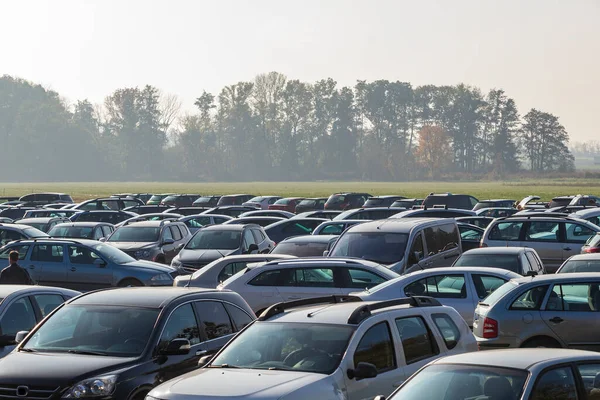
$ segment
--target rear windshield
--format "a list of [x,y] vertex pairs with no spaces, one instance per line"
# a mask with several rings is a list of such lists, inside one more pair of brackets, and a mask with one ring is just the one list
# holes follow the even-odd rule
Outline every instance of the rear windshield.
[[298,204],[301,206],[315,206],[317,203],[317,201],[315,200],[303,200]]
[[30,238],[47,237],[48,235],[44,232],[36,228],[32,227],[28,228],[23,229],[23,233]]
[[600,272],[600,259],[595,260],[568,260],[560,269],[560,273],[566,273],[589,272]]
[[110,242],[157,242],[160,234],[160,227],[121,227],[112,234],[108,240]]
[[327,201],[327,202],[331,204],[342,203],[346,200],[346,196],[342,195],[331,195]]
[[391,201],[390,199],[376,198],[369,198],[365,203],[365,205],[370,205],[368,206],[375,205],[379,205],[387,201]]
[[471,254],[465,253],[456,261],[455,266],[470,267],[488,267],[499,268],[509,270],[514,272],[521,273],[519,259],[518,255],[510,254]]
[[327,243],[280,243],[272,250],[271,254],[285,254],[294,256],[298,257],[302,257],[323,256],[324,251],[327,250]]
[[279,205],[286,205],[290,203],[291,199],[279,199],[281,200],[277,200],[274,204]]
[[508,293],[519,286],[515,282],[509,281],[504,284],[494,291],[488,296],[480,302],[490,306],[496,303]]
[[50,230],[49,235],[55,237],[78,238],[92,238],[93,231],[93,227],[79,227],[75,226],[67,227],[56,226]]
[[370,232],[357,232],[355,233],[347,233],[341,237],[332,251],[331,256],[338,257],[352,257],[361,258],[383,264],[392,264],[401,260],[404,256],[405,251],[408,238],[408,234],[400,233]]
[[210,203],[212,199],[212,197],[200,197],[194,201],[194,204],[197,204]]

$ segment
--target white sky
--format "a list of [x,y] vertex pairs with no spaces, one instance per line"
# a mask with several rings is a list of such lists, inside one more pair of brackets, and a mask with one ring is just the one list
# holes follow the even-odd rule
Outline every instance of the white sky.
[[341,85],[354,85],[357,79],[382,79],[408,81],[414,85],[467,83],[487,90],[501,87],[515,100],[522,114],[534,107],[557,115],[576,141],[597,139],[600,84],[600,0],[294,0],[4,0],[0,5],[0,74],[16,75],[45,85],[71,100],[87,98],[98,104],[116,88],[152,84],[166,92],[179,95],[189,111],[204,88],[216,94],[225,85],[252,79],[257,74],[272,71],[284,73],[290,78],[311,82],[331,76]]

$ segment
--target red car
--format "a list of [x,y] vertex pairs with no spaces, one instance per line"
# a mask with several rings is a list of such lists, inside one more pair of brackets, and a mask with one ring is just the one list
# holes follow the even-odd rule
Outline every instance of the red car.
[[295,213],[296,208],[297,204],[301,202],[305,198],[301,198],[284,198],[276,201],[275,203],[268,206],[268,210],[281,210],[290,212]]

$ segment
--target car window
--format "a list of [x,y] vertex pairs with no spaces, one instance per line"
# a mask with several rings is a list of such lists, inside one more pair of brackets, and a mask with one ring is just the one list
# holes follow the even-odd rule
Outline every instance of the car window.
[[531,221],[526,228],[525,233],[525,241],[540,242],[559,242],[559,222],[551,221]]
[[16,245],[7,248],[0,252],[0,260],[8,260],[9,258],[9,253],[13,251],[18,251],[20,260],[24,259],[26,256],[30,246],[28,245]]
[[255,243],[262,243],[266,238],[264,234],[258,229],[251,229],[252,234],[254,235]]
[[389,327],[387,322],[381,322],[368,329],[361,339],[355,352],[354,357],[354,366],[356,367],[359,362],[363,362],[370,363],[376,366],[379,373],[394,369],[396,368],[395,349],[392,341]]
[[103,237],[105,237],[102,227],[97,227],[97,228],[93,230],[93,238],[94,240],[98,240]]
[[540,260],[536,256],[536,255],[531,252],[527,251],[525,254],[530,263],[533,268],[533,270],[538,272],[543,271],[543,267]]
[[302,287],[335,287],[334,281],[333,270],[328,268],[299,268],[294,270],[294,274],[295,282],[292,283],[293,286]]
[[432,255],[458,247],[458,245],[460,238],[456,225],[450,224],[447,224],[438,226],[425,228],[424,232],[428,255]]
[[52,262],[63,262],[63,247],[64,246],[60,245],[39,244],[34,246],[31,257],[31,261]]
[[176,226],[170,226],[167,228],[171,230],[171,234],[174,240],[177,241],[181,240],[182,238],[181,232],[179,230]]
[[351,280],[350,287],[352,288],[363,289],[370,288],[386,281],[387,280],[371,272],[362,269],[358,269],[350,268],[348,271]]
[[6,229],[2,229],[1,231],[0,229],[0,243],[2,246],[12,241],[24,239],[25,237],[18,232],[11,230]]
[[284,286],[286,283],[293,282],[294,276],[292,269],[285,269],[281,270],[276,270],[266,271],[261,273],[249,282],[250,285],[257,286]]
[[421,317],[409,317],[405,318],[400,318],[395,320],[396,327],[400,336],[404,352],[405,360],[407,365],[433,356],[439,354],[439,350],[434,337],[424,321]]
[[229,315],[235,326],[235,332],[242,330],[244,328],[254,320],[254,318],[238,307],[230,304],[224,303],[224,305]]
[[522,267],[520,271],[516,271],[516,272],[521,274],[526,275],[528,271],[537,271],[537,269],[533,267],[529,261],[529,260],[526,255],[526,254],[522,253],[519,257]]
[[431,316],[433,321],[440,333],[444,340],[446,347],[450,350],[457,346],[460,339],[460,331],[454,322],[451,317],[446,314],[432,314]]
[[43,317],[47,315],[64,302],[62,296],[55,294],[39,294],[33,296],[36,302]]
[[169,227],[166,227],[163,231],[162,236],[162,240],[163,242],[170,239],[173,240],[174,240],[171,230],[170,231]]
[[494,225],[491,229],[488,239],[490,240],[513,241],[518,241],[520,237],[520,233],[523,226],[523,222],[502,222]]
[[553,400],[557,399],[564,400],[574,400],[578,399],[574,376],[570,367],[562,367],[549,370],[545,372],[540,376],[535,384],[534,389],[531,396],[531,400]]
[[573,243],[580,243],[582,244],[587,242],[590,237],[595,236],[596,232],[591,229],[590,228],[580,224],[566,222],[565,224],[566,236],[567,241]]
[[160,340],[159,347],[164,348],[173,340],[177,338],[181,338],[189,340],[192,345],[200,343],[199,328],[191,304],[187,303],[177,308],[170,316],[163,330]]
[[520,294],[517,298],[512,304],[510,308],[514,310],[539,310],[543,301],[545,295],[548,288],[548,286],[538,286],[525,291]]
[[408,267],[412,266],[418,263],[424,256],[424,249],[423,244],[422,235],[423,234],[419,233],[414,240],[408,256]]
[[139,204],[138,202],[131,200],[123,200],[124,208],[136,206],[140,205]]
[[200,320],[200,324],[201,328],[205,333],[208,340],[214,339],[234,333],[229,316],[221,302],[211,301],[200,301],[194,303]]
[[466,291],[465,278],[463,274],[457,274],[453,275],[450,274],[446,275],[441,275],[431,276],[412,283],[403,288],[406,295],[411,295],[418,296],[422,295],[429,296],[436,298],[466,298]]
[[36,324],[34,309],[28,296],[15,301],[9,306],[0,319],[0,332],[2,336],[14,336],[20,331],[30,331]]
[[245,229],[243,234],[244,248],[245,250],[249,250],[248,249],[251,244],[256,244],[256,242],[252,233],[250,229]]
[[546,304],[545,310],[568,311],[600,311],[600,293],[599,286],[596,282],[595,284],[570,284],[554,285]]
[[230,278],[234,275],[242,270],[247,267],[247,262],[234,262],[226,265],[221,271],[218,276],[218,282],[221,283]]
[[472,277],[479,299],[484,299],[492,293],[501,286],[506,283],[507,280],[495,276],[478,274],[473,274]]
[[311,234],[314,229],[323,221],[313,221],[293,222],[286,225],[281,231],[286,234],[299,235],[306,235]]
[[319,234],[324,235],[339,235],[343,232],[344,228],[344,224],[342,223],[338,223],[340,224],[333,224],[325,226],[320,232]]
[[90,249],[85,247],[75,246],[69,246],[69,259],[72,264],[89,264],[87,265],[93,264],[95,260],[101,258],[100,256]]
[[584,389],[586,393],[586,398],[592,400],[600,398],[600,364],[585,364],[583,365],[577,365],[578,372],[581,376],[584,385]]

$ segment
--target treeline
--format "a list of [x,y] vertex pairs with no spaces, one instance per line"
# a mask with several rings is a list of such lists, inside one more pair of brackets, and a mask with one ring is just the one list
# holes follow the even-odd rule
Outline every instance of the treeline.
[[204,92],[195,101],[196,112],[182,115],[180,101],[174,96],[164,96],[156,87],[118,89],[104,100],[104,104],[96,106],[84,99],[69,105],[55,92],[24,80],[8,76],[0,77],[0,142],[4,151],[0,163],[3,181],[33,180],[56,181],[172,180],[183,181],[312,180],[409,180],[452,177],[457,175],[506,177],[523,169],[538,173],[574,171],[574,159],[568,148],[568,134],[555,115],[533,109],[521,117],[514,101],[500,89],[484,94],[477,88],[464,85],[412,87],[410,83],[381,80],[372,82],[360,81],[353,87],[340,87],[330,78],[311,83],[288,79],[279,72],[258,75],[253,82],[242,82],[224,87],[218,95]]

